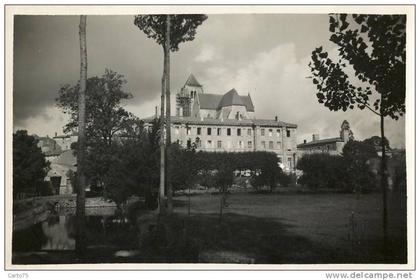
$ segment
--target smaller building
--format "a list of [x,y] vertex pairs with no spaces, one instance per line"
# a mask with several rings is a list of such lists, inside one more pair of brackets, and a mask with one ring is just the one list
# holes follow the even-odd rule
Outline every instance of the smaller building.
[[73,150],[68,150],[63,152],[56,158],[50,161],[50,169],[44,181],[50,181],[53,187],[55,194],[69,194],[73,193],[73,187],[71,182],[70,173],[77,171],[77,162],[76,157]]
[[319,134],[313,134],[312,141],[308,142],[305,139],[303,143],[297,145],[298,152],[301,157],[303,154],[320,153],[328,153],[332,155],[338,155],[342,154],[343,149],[346,143],[350,140],[355,140],[348,121],[344,120],[340,128],[339,137],[330,138],[322,139],[319,138]]
[[39,140],[38,141],[37,146],[42,149],[41,150],[47,160],[50,161],[56,158],[60,155],[62,151],[61,148],[54,139],[50,138],[48,135],[45,137],[40,137],[36,135],[34,135],[35,139]]
[[70,150],[71,148],[71,144],[75,142],[77,142],[78,137],[76,132],[74,132],[70,134],[61,135],[57,135],[57,133],[55,133],[55,135],[53,138],[60,147],[62,151]]

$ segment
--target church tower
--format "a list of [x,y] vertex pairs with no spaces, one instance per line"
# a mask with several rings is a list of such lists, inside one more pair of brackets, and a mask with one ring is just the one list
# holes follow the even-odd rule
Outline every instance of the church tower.
[[184,85],[176,96],[176,112],[177,116],[182,116],[189,117],[191,116],[192,108],[194,102],[197,97],[197,94],[203,94],[203,88],[201,84],[200,85],[192,73],[190,75]]
[[346,143],[351,140],[354,140],[353,132],[351,131],[349,123],[347,120],[344,120],[341,126],[340,135],[341,140],[345,142]]

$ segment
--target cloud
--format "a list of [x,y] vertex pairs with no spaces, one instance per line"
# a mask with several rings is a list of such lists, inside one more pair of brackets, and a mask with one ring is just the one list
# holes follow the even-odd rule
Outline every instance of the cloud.
[[45,106],[42,114],[38,114],[34,116],[29,117],[23,121],[20,122],[20,124],[14,124],[14,131],[21,129],[28,130],[28,134],[36,134],[40,136],[44,136],[48,135],[53,137],[55,133],[61,134],[63,133],[63,129],[65,125],[69,119],[68,115],[63,114],[57,107],[53,106]]
[[216,55],[215,49],[211,46],[206,46],[204,47],[203,47],[198,55],[197,57],[196,55],[195,61],[203,63],[211,61],[215,58],[215,53]]
[[[182,86],[190,73],[194,73],[199,82],[203,84],[206,92],[222,94],[234,87],[242,94],[250,93],[255,104],[257,117],[272,118],[277,115],[281,120],[298,124],[298,140],[309,139],[314,132],[325,138],[337,136],[340,124],[345,118],[349,121],[356,136],[360,139],[379,134],[379,119],[369,111],[332,112],[318,103],[311,80],[304,78],[310,75],[308,65],[313,48],[323,45],[325,49],[332,50],[333,46],[329,40],[328,15],[239,15],[227,14],[223,15],[211,15],[198,29],[194,40],[182,44],[180,50],[171,54],[171,73],[172,111],[175,112],[175,95]],[[24,127],[50,135],[62,127],[56,120],[58,116],[48,110],[53,107],[59,86],[66,83],[74,84],[79,78],[80,59],[77,16],[16,16],[15,20],[14,49],[14,76],[13,103],[15,127]],[[134,25],[132,16],[89,16],[87,31],[88,57],[88,76],[101,75],[107,67],[124,75],[127,81],[125,89],[133,94],[133,98],[124,103],[127,109],[142,118],[154,114],[155,106],[160,104],[161,79],[163,67],[163,49]],[[404,120],[396,121],[386,120],[386,133],[394,146],[404,146]]]
[[[303,142],[303,139],[310,139],[312,134],[320,134],[321,138],[338,137],[341,123],[345,119],[349,121],[356,138],[362,140],[374,135],[379,135],[379,117],[367,110],[361,111],[357,109],[344,112],[333,112],[317,102],[313,80],[306,78],[311,75],[308,65],[309,57],[298,59],[296,53],[296,48],[293,43],[279,44],[270,50],[256,54],[245,67],[238,69],[229,75],[225,74],[231,72],[224,69],[209,69],[207,76],[213,79],[213,83],[224,86],[225,91],[231,88],[236,88],[240,94],[250,93],[256,109],[256,117],[261,118],[273,118],[277,116],[284,121],[298,124],[298,142]],[[399,121],[387,120],[386,125],[386,135],[394,147],[403,147],[405,142],[404,119]]]

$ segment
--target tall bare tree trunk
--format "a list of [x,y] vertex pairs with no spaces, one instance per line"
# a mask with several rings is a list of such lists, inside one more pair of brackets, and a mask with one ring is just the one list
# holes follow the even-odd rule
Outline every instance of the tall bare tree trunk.
[[383,209],[382,223],[383,233],[383,248],[385,255],[386,256],[388,252],[387,247],[388,249],[388,220],[387,197],[387,183],[386,170],[387,166],[386,157],[385,143],[384,126],[384,116],[382,112],[381,113],[381,148],[382,152],[381,161],[381,185],[382,189]]
[[80,90],[78,100],[78,106],[79,110],[78,115],[78,139],[77,162],[77,189],[76,212],[77,227],[76,240],[76,252],[78,257],[82,256],[86,246],[85,241],[85,188],[86,184],[85,169],[85,163],[86,143],[85,126],[86,118],[85,114],[86,100],[87,68],[87,57],[86,34],[86,24],[87,16],[83,15],[80,18],[79,30],[81,63],[80,74]]
[[[165,54],[165,71],[166,85],[165,83],[166,89],[166,128],[167,126],[166,133],[166,146],[170,148],[171,140],[171,111],[170,88],[170,27],[170,22],[171,18],[170,15],[167,15],[166,18]],[[168,210],[167,208],[168,213],[172,213],[173,206],[172,201],[172,184],[170,180],[169,176],[166,177],[167,195],[168,199],[167,204]],[[167,160],[167,165],[171,164]]]
[[[161,101],[160,124],[160,174],[159,197],[159,213],[164,214],[166,209],[165,202],[165,145],[165,109],[164,111],[165,103],[165,65],[164,67],[161,84],[162,89],[161,94]],[[165,55],[164,57],[164,66],[165,64]]]

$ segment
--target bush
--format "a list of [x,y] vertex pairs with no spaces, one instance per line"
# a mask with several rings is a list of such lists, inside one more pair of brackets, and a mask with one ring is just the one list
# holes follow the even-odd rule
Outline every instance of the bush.
[[297,163],[297,169],[302,170],[304,174],[299,178],[298,183],[306,186],[313,190],[322,189],[330,189],[345,190],[349,191],[348,186],[345,184],[346,170],[343,157],[320,153],[318,154],[312,154],[304,155]]
[[375,185],[375,177],[368,165],[368,161],[373,158],[378,157],[374,148],[367,144],[357,141],[350,141],[343,147],[343,156],[333,155],[322,153],[304,155],[297,163],[297,169],[302,170],[303,174],[297,182],[308,187],[313,190],[324,189],[331,189],[348,192],[369,192],[373,190]]

